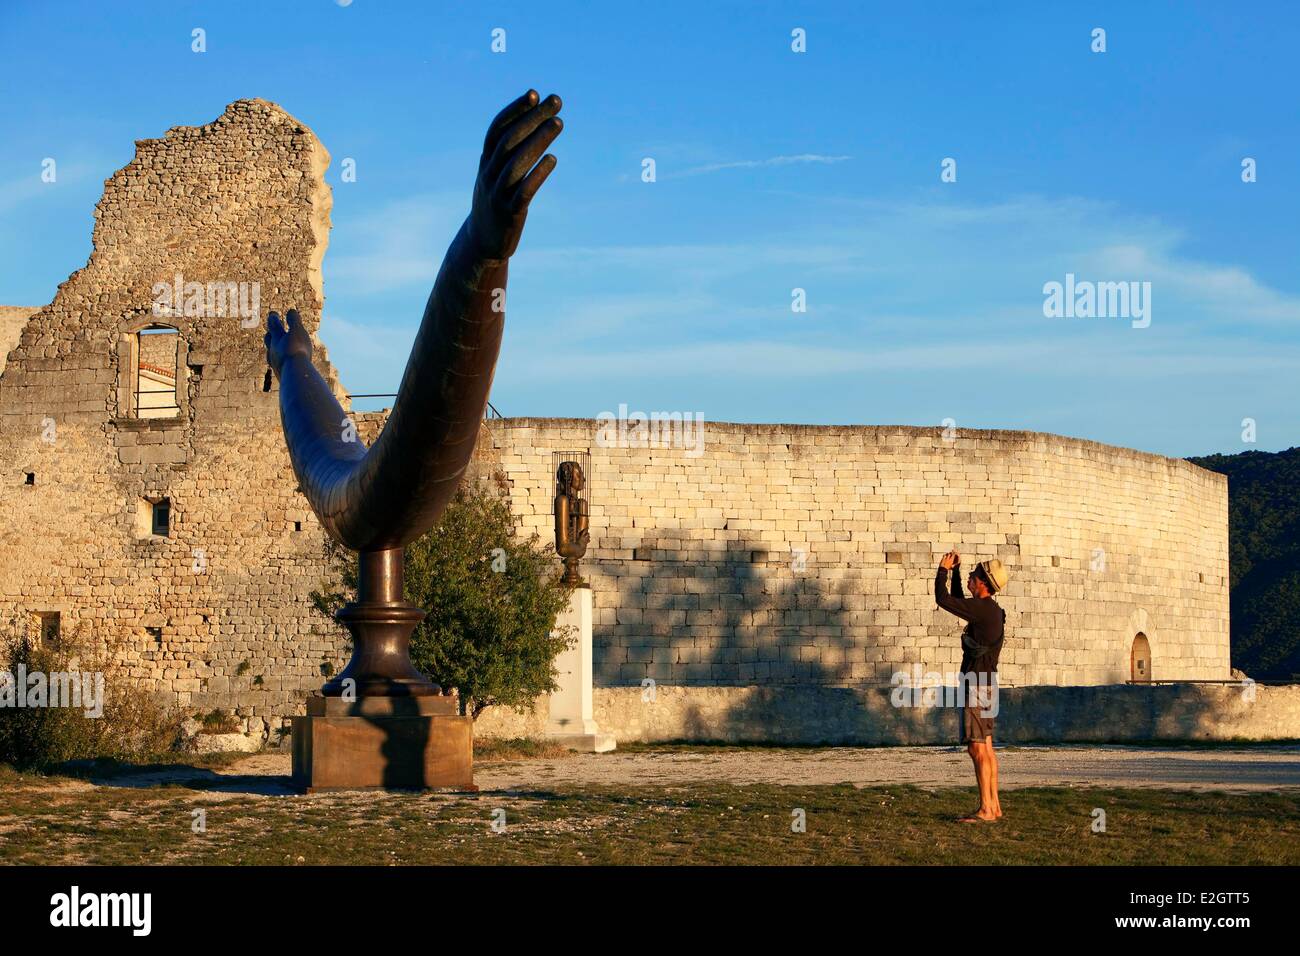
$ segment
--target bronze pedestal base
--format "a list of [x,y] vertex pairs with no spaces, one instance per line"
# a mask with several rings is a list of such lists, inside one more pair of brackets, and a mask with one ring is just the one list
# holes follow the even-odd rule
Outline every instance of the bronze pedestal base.
[[329,790],[368,789],[473,789],[472,750],[472,717],[458,715],[456,697],[361,697],[354,701],[316,696],[308,700],[308,715],[292,719],[293,781],[296,788],[308,793]]
[[336,618],[348,628],[353,638],[353,656],[342,672],[325,684],[321,692],[327,697],[416,697],[441,695],[441,688],[416,669],[410,658],[410,642],[413,631],[425,617],[426,612],[403,599],[404,548],[391,548],[385,550],[360,552],[358,556],[358,588],[356,600],[337,612]]

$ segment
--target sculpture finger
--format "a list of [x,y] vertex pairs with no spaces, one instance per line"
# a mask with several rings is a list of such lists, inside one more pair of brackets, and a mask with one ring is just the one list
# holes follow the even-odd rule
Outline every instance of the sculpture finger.
[[539,95],[535,89],[530,89],[501,110],[491,123],[485,137],[483,152],[484,157],[491,155],[502,132],[507,128],[509,124],[529,109],[533,108],[538,103]]
[[532,199],[557,165],[556,157],[548,152],[524,179],[517,188],[511,201],[511,210],[516,213],[526,209]]
[[509,162],[515,149],[526,140],[546,121],[556,116],[562,107],[562,103],[559,97],[552,94],[510,125],[498,142],[491,160],[486,168],[490,181],[495,179],[499,174],[501,169]]
[[516,151],[537,129],[557,112],[558,108],[554,102],[559,98],[549,97],[516,120],[502,134],[490,159],[481,169],[488,182],[495,182],[503,169],[512,159]]
[[542,125],[515,150],[506,166],[497,179],[495,188],[498,193],[507,195],[519,181],[521,181],[563,129],[563,121],[557,117],[553,117]]

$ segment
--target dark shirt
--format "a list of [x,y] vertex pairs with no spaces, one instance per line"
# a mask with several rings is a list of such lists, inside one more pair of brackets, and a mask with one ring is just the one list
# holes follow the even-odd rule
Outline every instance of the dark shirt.
[[998,660],[1004,637],[1005,611],[991,598],[964,598],[961,580],[961,569],[958,565],[952,578],[951,594],[946,593],[945,583],[948,572],[942,566],[937,571],[935,583],[935,599],[938,606],[968,622],[962,636],[963,655],[960,670],[964,673],[990,674],[997,671]]

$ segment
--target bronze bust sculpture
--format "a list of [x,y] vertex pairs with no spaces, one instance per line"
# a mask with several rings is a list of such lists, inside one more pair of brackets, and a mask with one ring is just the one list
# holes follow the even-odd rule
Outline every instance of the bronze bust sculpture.
[[353,657],[345,669],[322,689],[325,696],[340,696],[353,687],[357,696],[430,696],[441,691],[410,663],[408,640],[425,613],[403,599],[403,547],[435,524],[452,497],[469,462],[486,405],[502,337],[508,260],[518,247],[530,202],[557,163],[546,151],[562,129],[560,98],[553,95],[541,101],[532,89],[497,114],[486,135],[469,215],[450,245],[432,291],[391,412],[382,433],[368,450],[357,440],[346,441],[345,413],[311,360],[311,341],[295,310],[287,312],[287,327],[271,312],[266,337],[268,361],[280,382],[279,401],[283,429],[295,474],[320,523],[333,538],[359,555],[358,598],[337,614],[354,636]]
[[588,504],[578,493],[585,488],[585,476],[579,463],[574,461],[566,461],[561,463],[557,471],[557,487],[554,505],[555,521],[555,548],[558,555],[563,558],[565,570],[563,581],[571,586],[580,586],[584,583],[578,572],[578,562],[585,554],[590,538]]

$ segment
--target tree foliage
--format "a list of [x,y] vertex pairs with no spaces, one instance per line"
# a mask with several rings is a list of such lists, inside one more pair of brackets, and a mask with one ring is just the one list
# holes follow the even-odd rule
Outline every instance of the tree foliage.
[[[498,704],[524,709],[538,696],[556,689],[554,658],[569,645],[574,635],[555,631],[556,616],[568,604],[569,590],[560,580],[561,569],[550,548],[537,535],[517,536],[508,498],[486,483],[467,483],[457,492],[438,525],[405,549],[405,598],[428,612],[412,635],[411,656],[416,667],[444,686],[458,688],[462,711],[476,718],[485,708]],[[342,568],[343,592],[317,591],[312,596],[316,608],[331,615],[356,592],[356,560],[348,558]]]
[[1231,644],[1232,664],[1257,679],[1288,679],[1300,673],[1300,447],[1277,453],[1252,451],[1231,455],[1215,455],[1188,459],[1196,465],[1227,475],[1229,484]]

